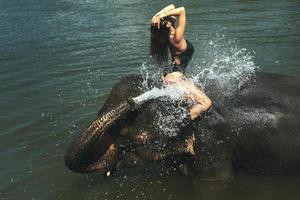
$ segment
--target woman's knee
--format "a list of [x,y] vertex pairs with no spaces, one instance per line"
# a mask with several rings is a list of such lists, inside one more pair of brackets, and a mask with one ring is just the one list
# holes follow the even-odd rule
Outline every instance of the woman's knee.
[[182,80],[184,76],[182,73],[178,72],[172,72],[174,73],[167,74],[164,78],[164,82],[168,83],[172,83],[177,82]]
[[208,97],[206,97],[206,101],[205,102],[207,109],[205,110],[207,110],[212,106],[212,102],[210,98]]

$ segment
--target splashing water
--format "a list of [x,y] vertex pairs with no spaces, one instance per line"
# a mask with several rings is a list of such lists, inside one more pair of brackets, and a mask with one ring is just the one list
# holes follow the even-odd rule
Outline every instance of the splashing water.
[[186,89],[184,88],[173,87],[168,85],[164,86],[166,87],[160,88],[155,87],[139,96],[138,96],[132,99],[136,104],[140,105],[144,103],[146,101],[160,97],[165,96],[170,98],[174,100],[178,100],[183,99]]
[[253,61],[253,56],[254,52],[251,53],[244,48],[240,48],[236,42],[231,40],[226,40],[225,35],[217,35],[209,41],[204,42],[203,47],[200,51],[200,56],[194,57],[193,66],[189,68],[193,79],[204,88],[211,83],[218,84],[223,96],[231,96],[235,94],[241,87],[245,83],[254,75],[255,71],[259,69]]
[[[141,89],[144,90],[149,90],[155,87],[155,83],[159,82],[160,80],[160,74],[158,72],[158,67],[156,65],[149,63],[144,62],[141,67],[140,70],[140,72],[143,78],[142,87]],[[148,81],[151,79],[152,80],[152,84]]]
[[[185,102],[185,97],[186,89],[182,88],[174,87],[167,85],[161,88],[155,87],[139,96],[132,99],[138,105],[142,105],[144,102],[161,97],[168,97],[166,98],[160,99],[161,104],[160,102],[157,106],[161,107],[159,108],[155,107],[151,108],[156,111],[156,117],[152,123],[153,123],[160,129],[162,133],[171,137],[176,135],[182,125],[182,121],[188,117],[188,113],[184,107],[180,105],[180,102]],[[174,104],[175,100],[177,102]]]
[[[201,49],[196,48],[194,56],[187,69],[187,75],[190,76],[189,80],[201,86],[204,90],[210,84],[218,85],[221,95],[229,98],[235,95],[237,91],[239,91],[242,85],[250,79],[258,68],[253,61],[253,56],[254,52],[250,52],[244,48],[240,48],[236,42],[231,40],[227,40],[224,35],[217,35],[214,38],[201,44]],[[151,79],[155,82],[159,81],[160,77],[157,65],[143,63],[140,71],[143,76],[143,87],[147,92],[136,98],[135,101],[140,104],[148,100],[163,96],[167,96],[169,100],[179,100],[177,99],[185,100],[182,97],[185,91],[174,90],[167,87],[160,89],[149,84],[149,79]],[[156,109],[157,115],[153,123],[159,127],[162,133],[171,136],[176,136],[178,132],[178,124],[181,124],[189,115],[187,110],[179,105],[175,106],[166,100],[164,106],[163,104],[164,109]],[[200,54],[196,55],[198,51]]]

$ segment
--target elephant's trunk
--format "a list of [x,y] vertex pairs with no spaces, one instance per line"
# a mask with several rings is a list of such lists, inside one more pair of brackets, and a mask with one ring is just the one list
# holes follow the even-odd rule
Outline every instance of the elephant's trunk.
[[120,120],[122,120],[124,116],[128,114],[133,110],[133,101],[123,101],[120,105],[108,112],[100,116],[90,124],[83,134],[78,137],[72,144],[69,148],[66,154],[65,159],[65,165],[73,171],[82,173],[83,172],[89,172],[90,166],[99,160],[101,156],[105,154],[105,153],[118,135],[114,129]]

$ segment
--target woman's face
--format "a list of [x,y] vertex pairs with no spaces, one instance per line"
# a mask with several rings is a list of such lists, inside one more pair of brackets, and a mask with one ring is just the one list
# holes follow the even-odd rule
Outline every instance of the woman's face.
[[168,16],[170,17],[166,17],[165,20],[167,23],[167,25],[166,25],[168,28],[173,27],[174,29],[176,21],[176,17],[172,16]]
[[172,28],[172,23],[169,21],[165,20],[162,22],[163,26],[164,26],[169,29],[171,26]]
[[172,27],[172,23],[168,21],[167,22],[166,27],[168,28]]

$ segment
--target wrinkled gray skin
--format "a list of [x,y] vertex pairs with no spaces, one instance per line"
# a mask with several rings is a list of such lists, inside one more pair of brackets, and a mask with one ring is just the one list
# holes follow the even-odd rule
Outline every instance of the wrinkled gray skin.
[[220,180],[232,178],[237,171],[244,171],[256,173],[296,173],[300,168],[300,78],[263,73],[259,73],[247,83],[233,96],[226,98],[222,95],[222,89],[212,83],[207,86],[205,91],[212,100],[214,105],[207,113],[193,122],[187,119],[183,123],[176,137],[169,137],[160,132],[156,124],[152,122],[157,114],[157,109],[163,109],[161,99],[151,100],[143,104],[141,108],[135,109],[126,99],[137,96],[142,93],[142,76],[133,75],[124,78],[114,86],[106,102],[100,111],[98,117],[86,130],[83,134],[79,136],[69,148],[65,157],[65,165],[73,171],[83,173],[98,171],[105,172],[133,166],[146,165],[150,162],[162,162],[170,167],[180,169],[184,174],[208,180]]

